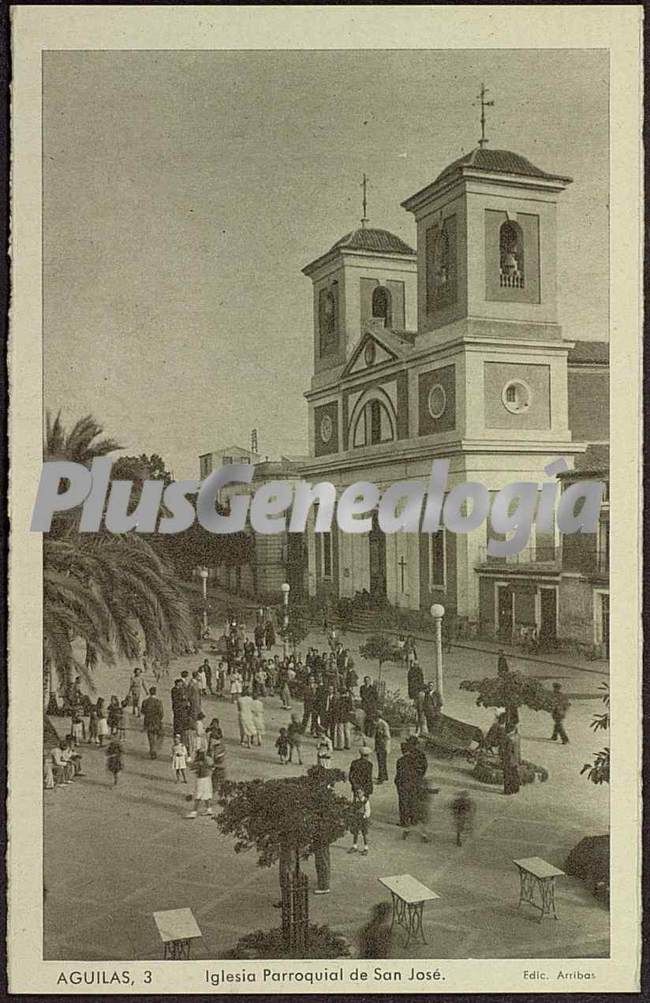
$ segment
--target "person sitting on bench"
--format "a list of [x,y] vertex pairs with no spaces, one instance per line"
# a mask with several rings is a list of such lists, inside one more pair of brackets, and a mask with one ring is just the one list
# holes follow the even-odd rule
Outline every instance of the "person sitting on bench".
[[72,767],[73,775],[73,779],[77,776],[83,775],[81,769],[81,763],[82,757],[76,750],[74,739],[72,735],[68,734],[66,737],[64,754]]
[[70,760],[67,743],[65,740],[61,740],[58,746],[51,751],[52,769],[55,785],[66,785],[72,782],[74,774],[74,767]]

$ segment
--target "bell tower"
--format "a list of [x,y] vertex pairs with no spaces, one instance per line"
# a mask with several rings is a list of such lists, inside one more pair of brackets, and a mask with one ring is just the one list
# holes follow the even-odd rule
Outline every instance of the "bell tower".
[[414,215],[417,223],[418,271],[418,332],[434,331],[462,321],[502,337],[513,322],[520,326],[519,337],[561,337],[557,325],[556,256],[557,198],[572,179],[543,172],[524,157],[506,150],[493,150],[482,145],[447,166],[432,183],[401,204]]
[[316,377],[341,371],[360,339],[367,323],[377,321],[394,330],[416,330],[416,252],[399,237],[385,230],[366,227],[364,199],[364,217],[361,227],[339,239],[326,253],[303,268],[303,272],[313,284],[314,371]]

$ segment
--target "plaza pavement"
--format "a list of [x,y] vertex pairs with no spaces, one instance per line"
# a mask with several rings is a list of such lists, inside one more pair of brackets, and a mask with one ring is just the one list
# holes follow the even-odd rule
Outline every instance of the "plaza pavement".
[[[512,859],[537,855],[562,868],[568,852],[583,837],[608,831],[608,787],[596,787],[579,775],[580,768],[607,740],[588,728],[593,713],[602,709],[597,684],[607,676],[511,658],[511,666],[543,679],[548,686],[557,679],[573,700],[566,725],[572,743],[565,747],[549,741],[552,724],[548,714],[521,709],[522,754],[550,771],[548,783],[525,786],[515,798],[475,782],[463,760],[430,760],[428,776],[441,790],[434,799],[429,844],[413,833],[405,840],[398,823],[394,783],[378,786],[373,797],[369,856],[348,855],[349,835],[332,848],[331,895],[310,898],[310,920],[327,924],[354,942],[373,904],[388,897],[378,877],[409,872],[441,896],[425,907],[426,945],[404,945],[400,930],[393,935],[392,956],[417,958],[600,957],[608,954],[609,914],[579,879],[558,878],[556,897],[559,920],[543,919],[525,905],[518,911],[518,877]],[[182,669],[198,667],[202,655],[173,662],[170,678],[161,687],[168,727],[161,758],[152,762],[137,718],[127,717],[125,768],[115,790],[100,749],[84,748],[84,776],[67,788],[44,792],[44,958],[55,960],[135,960],[161,958],[161,947],[151,913],[162,909],[191,907],[203,932],[203,940],[195,943],[192,957],[220,959],[242,934],[279,925],[277,868],[259,869],[254,851],[238,855],[210,819],[185,820],[187,787],[175,783],[170,763],[170,686]],[[219,716],[226,738],[229,779],[281,777],[301,768],[280,765],[273,745],[279,728],[289,720],[276,696],[266,699],[266,742],[260,749],[240,750],[235,707],[210,697],[204,704],[207,718]],[[460,679],[495,674],[496,657],[489,653],[457,648],[445,657],[445,712],[487,728],[493,712],[476,706],[474,696],[457,688]],[[446,804],[461,787],[470,790],[477,803],[476,831],[459,850],[454,842]],[[130,670],[126,667],[97,672],[97,695],[125,694]],[[377,676],[377,665],[363,661],[356,650],[364,638],[352,633],[346,637],[360,675]],[[404,687],[404,668],[392,664],[382,669],[389,688]],[[432,675],[432,644],[420,642],[419,655],[427,676]],[[334,753],[333,765],[347,770],[355,751]],[[307,739],[303,757],[306,766],[315,762],[315,742]],[[315,632],[302,645],[326,646],[324,636]],[[400,752],[395,740],[389,761],[389,776]],[[313,861],[304,864],[314,887]]]

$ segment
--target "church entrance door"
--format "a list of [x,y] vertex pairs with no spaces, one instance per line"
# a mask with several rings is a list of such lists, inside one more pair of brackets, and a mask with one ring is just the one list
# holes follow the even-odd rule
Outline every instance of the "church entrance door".
[[379,527],[376,512],[373,517],[373,525],[369,535],[369,590],[372,597],[385,600],[386,594],[386,548],[385,535]]

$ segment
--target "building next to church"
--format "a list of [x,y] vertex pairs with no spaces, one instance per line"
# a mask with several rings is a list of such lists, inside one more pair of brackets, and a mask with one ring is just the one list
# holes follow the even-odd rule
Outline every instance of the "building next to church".
[[[292,598],[300,598],[305,592],[307,559],[305,538],[303,534],[282,533],[269,535],[254,533],[247,519],[245,531],[252,540],[250,557],[245,563],[233,565],[222,564],[212,569],[212,579],[231,593],[273,599],[281,594],[281,584],[289,582]],[[253,495],[260,486],[271,481],[284,481],[295,482],[301,479],[300,469],[305,458],[282,456],[278,459],[269,459],[256,452],[234,445],[199,456],[200,479],[204,480],[213,471],[231,464],[254,464],[253,479],[249,485],[239,483],[227,484],[217,493],[217,502],[226,508],[230,498],[235,495]]]
[[[444,168],[433,181],[401,204],[416,219],[416,250],[391,233],[365,225],[339,240],[302,270],[313,284],[314,367],[308,391],[310,457],[300,470],[308,482],[332,481],[340,492],[355,481],[373,481],[381,490],[398,481],[428,481],[433,459],[449,459],[449,489],[468,481],[483,483],[492,494],[514,481],[547,482],[545,467],[563,457],[570,468],[583,466],[589,444],[607,442],[608,369],[606,343],[580,343],[564,339],[557,304],[557,245],[561,232],[561,195],[572,179],[542,170],[518,153],[481,146]],[[489,529],[485,523],[468,534],[383,533],[376,524],[369,534],[314,533],[312,520],[308,535],[308,592],[313,596],[351,596],[364,589],[377,599],[406,609],[427,611],[436,601],[480,631],[512,636],[521,624],[533,625],[549,637],[593,634],[594,623],[576,623],[561,613],[562,542],[556,529],[542,533],[533,528],[526,554],[494,561],[486,556]],[[589,587],[603,590],[602,579]]]

